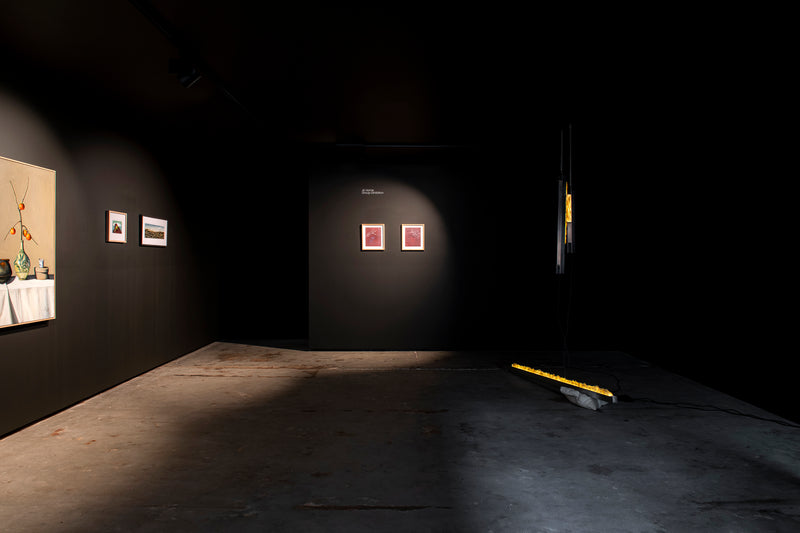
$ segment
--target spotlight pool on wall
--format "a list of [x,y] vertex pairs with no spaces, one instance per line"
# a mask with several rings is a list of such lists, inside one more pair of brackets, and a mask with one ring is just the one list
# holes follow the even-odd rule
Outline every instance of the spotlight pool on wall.
[[55,319],[55,209],[56,171],[5,158],[0,156],[0,228],[4,235],[0,242],[0,327]]
[[141,215],[141,227],[140,244],[144,246],[158,246],[167,247],[168,225],[167,220],[150,217]]
[[361,249],[366,251],[371,250],[375,250],[380,251],[385,250],[385,224],[361,224]]
[[402,250],[407,251],[424,251],[425,247],[425,224],[401,224]]

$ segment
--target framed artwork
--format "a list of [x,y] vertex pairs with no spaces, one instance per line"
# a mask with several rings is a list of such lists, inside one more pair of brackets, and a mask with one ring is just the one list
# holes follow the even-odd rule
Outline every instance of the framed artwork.
[[154,218],[142,215],[141,218],[141,229],[140,244],[144,246],[156,246],[167,247],[168,221],[163,219]]
[[0,328],[55,319],[56,245],[56,195],[56,171],[0,157],[0,258]]
[[407,251],[424,251],[425,247],[425,224],[401,224],[402,250]]
[[361,224],[361,250],[385,250],[385,228],[384,224]]
[[127,213],[108,210],[106,213],[106,242],[111,243],[127,243]]

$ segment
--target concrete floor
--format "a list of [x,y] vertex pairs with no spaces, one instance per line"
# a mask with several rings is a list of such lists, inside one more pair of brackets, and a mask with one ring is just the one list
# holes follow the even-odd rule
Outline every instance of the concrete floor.
[[622,402],[596,412],[575,406],[556,390],[508,371],[509,362],[560,372],[560,356],[549,354],[493,354],[438,352],[316,352],[217,342],[0,440],[0,530],[4,532],[267,532],[424,532],[501,532],[800,531],[800,428],[752,406],[619,353],[573,353],[568,376],[637,398],[645,397],[670,403]]

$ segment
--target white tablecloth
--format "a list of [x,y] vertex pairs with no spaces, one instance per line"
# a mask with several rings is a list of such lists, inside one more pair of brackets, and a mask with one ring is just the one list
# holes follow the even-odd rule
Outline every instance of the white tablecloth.
[[0,326],[8,325],[40,320],[55,318],[55,279],[39,280],[31,277],[23,281],[15,276],[9,284],[0,284]]

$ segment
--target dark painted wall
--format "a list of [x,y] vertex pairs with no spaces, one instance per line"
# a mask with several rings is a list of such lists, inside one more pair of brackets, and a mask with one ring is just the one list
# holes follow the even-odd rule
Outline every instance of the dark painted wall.
[[[364,349],[491,348],[558,347],[555,258],[555,180],[558,170],[558,132],[549,141],[522,152],[515,147],[339,150],[314,167],[310,180],[309,221],[309,332],[311,347]],[[360,223],[385,223],[387,240],[385,251],[362,251],[360,247]],[[426,251],[401,251],[400,228],[402,223],[426,223]],[[364,194],[370,190],[382,194]]]
[[[555,277],[555,181],[558,171],[558,126],[549,129],[556,141],[527,131],[529,142],[479,150],[449,152],[448,156],[419,158],[371,150],[347,151],[325,158],[311,171],[309,213],[309,312],[312,348],[419,348],[436,347],[560,349],[562,326],[566,326],[569,349],[621,350],[788,417],[799,417],[794,395],[796,377],[787,367],[792,328],[786,306],[794,295],[792,270],[783,245],[788,211],[779,208],[784,168],[777,154],[783,144],[771,117],[716,116],[718,128],[711,130],[691,124],[692,109],[666,109],[635,128],[610,112],[595,112],[575,128],[574,180],[577,253],[569,258],[567,276]],[[399,251],[399,223],[424,216],[431,227],[427,251],[417,254]],[[360,222],[386,222],[389,246],[385,252],[361,252],[358,231]],[[364,187],[385,190],[383,197],[360,195]]]
[[[67,78],[38,79],[28,71],[17,71],[8,62],[0,86],[0,153],[7,157],[55,170],[57,183],[56,244],[56,320],[0,329],[0,434],[5,434],[217,339],[218,284],[207,277],[202,191],[186,192],[198,188],[195,179],[203,169],[189,144],[173,142],[189,132],[172,130],[165,124],[151,123],[143,129],[140,119],[110,104],[99,95],[81,96]],[[142,214],[169,220],[168,246],[164,249],[138,246],[138,217]],[[105,244],[105,210],[127,211],[129,225],[128,244]]]
[[679,106],[665,99],[662,111],[615,116],[610,112],[596,114],[591,122],[576,129],[576,206],[578,249],[574,264],[575,286],[571,332],[576,347],[607,346],[624,351],[776,412],[797,418],[800,412],[794,399],[795,378],[785,358],[793,329],[784,303],[793,299],[793,266],[784,251],[785,235],[781,228],[789,227],[790,210],[781,209],[787,164],[780,156],[786,149],[781,127],[766,103],[762,114],[726,105],[722,99],[706,106]]
[[[516,55],[488,54],[475,64],[473,50],[441,54],[432,70],[457,74],[431,88],[431,108],[413,120],[399,98],[389,98],[391,113],[376,113],[364,98],[382,99],[370,80],[327,107],[303,106],[304,118],[333,115],[336,132],[377,142],[453,140],[495,148],[432,159],[283,150],[251,130],[229,135],[227,115],[180,117],[167,106],[152,116],[121,107],[114,94],[136,92],[119,84],[110,68],[99,85],[26,61],[20,51],[2,49],[0,154],[58,171],[58,319],[47,324],[0,330],[0,433],[54,411],[216,338],[260,339],[310,337],[313,344],[331,347],[559,347],[558,303],[571,302],[568,341],[574,349],[621,349],[775,410],[793,409],[794,375],[789,371],[794,287],[787,179],[795,165],[779,159],[793,150],[784,125],[780,83],[744,84],[739,54],[724,73],[703,59],[686,72],[646,66],[650,58],[609,70],[607,58],[599,54],[589,70],[566,65],[576,75],[565,94],[559,79],[523,83]],[[576,255],[563,279],[553,277],[557,130],[566,118],[576,124]],[[142,213],[170,219],[170,246],[164,250],[104,244],[102,213],[107,209],[127,210],[132,219]],[[430,226],[428,249],[422,254],[400,254],[393,229],[407,216],[427,216],[434,210],[441,217]],[[358,250],[358,224],[371,215],[384,216],[395,246],[379,255]],[[393,193],[382,200],[359,195],[366,176],[370,187]],[[278,127],[297,122],[295,113],[284,107]],[[392,65],[379,53],[363,67]],[[423,134],[426,120],[446,135]],[[282,98],[263,97],[264,105],[284,106]],[[359,326],[365,322],[381,327],[366,334]],[[409,207],[410,194],[428,204]]]
[[218,285],[220,293],[220,339],[247,342],[308,339],[307,287],[308,283],[307,207],[308,203],[307,168],[302,150],[285,142],[272,141],[255,131],[245,130],[218,142],[213,152],[221,162],[219,169],[201,174],[208,177],[207,186],[213,193],[203,208],[204,216],[212,222],[205,252],[209,270],[209,282]]

